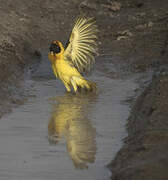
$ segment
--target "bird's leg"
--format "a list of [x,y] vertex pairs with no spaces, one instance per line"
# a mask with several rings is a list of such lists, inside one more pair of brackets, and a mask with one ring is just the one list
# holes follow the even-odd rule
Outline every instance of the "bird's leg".
[[71,78],[71,83],[73,87],[75,92],[78,90],[76,89],[78,89],[76,84],[74,80],[72,79]]
[[71,90],[70,86],[68,85],[69,84],[64,82],[64,84],[66,88],[66,89],[69,93]]

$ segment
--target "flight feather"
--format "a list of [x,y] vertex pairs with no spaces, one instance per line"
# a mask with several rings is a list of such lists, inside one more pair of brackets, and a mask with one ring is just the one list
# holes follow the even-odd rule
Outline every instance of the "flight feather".
[[70,60],[73,64],[78,70],[80,72],[82,72],[89,71],[92,64],[94,63],[95,59],[96,58],[94,58],[97,53],[97,35],[98,31],[97,26],[95,23],[94,19],[92,18],[79,17],[76,21],[73,29],[70,36],[69,41],[66,48],[64,52],[64,57],[66,60]]

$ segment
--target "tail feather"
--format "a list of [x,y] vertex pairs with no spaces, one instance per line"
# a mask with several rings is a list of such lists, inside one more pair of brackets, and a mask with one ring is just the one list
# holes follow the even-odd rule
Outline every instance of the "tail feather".
[[97,89],[96,83],[86,80],[83,78],[77,76],[73,76],[71,80],[71,83],[73,87],[75,92],[77,91],[78,87],[83,88],[81,89],[85,89],[89,91],[96,91]]

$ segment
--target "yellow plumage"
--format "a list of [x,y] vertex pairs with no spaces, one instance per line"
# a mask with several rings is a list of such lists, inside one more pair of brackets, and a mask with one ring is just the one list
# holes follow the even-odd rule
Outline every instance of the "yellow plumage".
[[77,20],[72,31],[72,32],[67,46],[65,50],[62,44],[62,43],[58,41],[54,41],[51,43],[49,55],[48,56],[52,66],[53,71],[56,77],[60,78],[64,84],[68,92],[70,93],[72,86],[75,92],[80,88],[84,88],[88,90],[95,90],[96,88],[96,84],[85,79],[84,78],[81,74],[82,73],[87,71],[90,70],[91,65],[94,63],[94,55],[97,54],[97,42],[96,44],[97,34],[98,30],[94,20],[91,18],[80,17]]

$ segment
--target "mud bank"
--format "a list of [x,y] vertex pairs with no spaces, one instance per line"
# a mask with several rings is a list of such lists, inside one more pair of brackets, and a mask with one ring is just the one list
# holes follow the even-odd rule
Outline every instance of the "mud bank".
[[[126,70],[130,70],[132,72],[142,72],[152,70],[154,71],[153,79],[144,86],[144,90],[137,98],[133,98],[132,109],[127,123],[128,136],[124,141],[124,145],[118,153],[116,157],[109,166],[112,171],[112,180],[139,180],[143,179],[148,180],[164,180],[168,179],[168,174],[167,170],[168,162],[168,156],[167,152],[168,144],[168,128],[167,124],[168,114],[168,90],[167,81],[168,83],[167,66],[167,27],[166,2],[162,1],[159,5],[156,1],[137,2],[139,1],[127,1],[125,10],[130,10],[128,14],[132,17],[137,17],[136,14],[141,15],[137,18],[141,18],[135,23],[140,23],[134,26],[136,31],[131,30],[134,24],[133,20],[129,26],[129,20],[125,21],[126,25],[134,35],[128,38],[128,44],[126,49],[121,51],[121,56],[125,55],[125,59],[127,63]],[[123,46],[123,42],[120,45],[121,48]],[[133,56],[135,60],[131,60]]]
[[69,19],[70,13],[73,18],[77,12],[73,11],[76,6],[74,3],[70,3],[65,1],[48,1],[44,2],[39,0],[35,1],[29,1],[29,2],[25,0],[21,1],[17,0],[15,2],[10,0],[4,1],[0,0],[0,55],[0,97],[1,101],[0,106],[0,116],[6,112],[9,112],[13,106],[24,103],[28,94],[26,94],[24,81],[25,69],[30,65],[39,63],[41,55],[44,49],[48,49],[48,46],[51,41],[52,40],[59,36],[63,40],[68,37],[69,32],[67,29],[70,25],[72,23]]
[[114,161],[112,162],[111,167],[113,174],[112,179],[119,180],[138,180],[142,179],[149,180],[166,180],[168,177],[167,167],[168,165],[168,154],[167,150],[168,146],[168,125],[167,121],[168,117],[168,75],[159,75],[159,77],[154,77],[152,82],[136,100],[131,112],[130,116],[128,120],[128,136],[125,141],[125,144],[117,155]]

